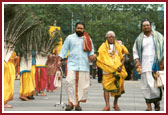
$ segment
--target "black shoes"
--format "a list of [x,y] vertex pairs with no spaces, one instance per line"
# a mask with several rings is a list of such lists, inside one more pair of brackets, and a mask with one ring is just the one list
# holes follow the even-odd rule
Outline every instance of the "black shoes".
[[82,108],[79,106],[78,106],[74,108],[76,109],[74,110],[78,111],[82,111]]
[[155,111],[160,111],[160,102],[157,102],[155,103],[154,104]]
[[[73,105],[67,105],[65,111],[69,111],[73,110],[74,106],[73,108]],[[74,110],[78,111],[82,111],[82,108],[79,106],[78,106],[74,108],[76,109]]]
[[69,111],[73,110],[74,106],[73,108],[73,105],[67,105],[65,109],[65,111]]

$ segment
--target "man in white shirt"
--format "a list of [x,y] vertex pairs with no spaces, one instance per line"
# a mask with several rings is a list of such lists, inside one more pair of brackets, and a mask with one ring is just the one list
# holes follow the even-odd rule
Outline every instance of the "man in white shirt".
[[146,111],[150,111],[152,110],[151,103],[154,103],[155,107],[155,111],[159,111],[160,109],[160,101],[162,97],[162,93],[160,89],[154,87],[154,79],[155,79],[152,73],[154,73],[163,68],[161,66],[159,67],[163,61],[164,57],[164,39],[162,35],[158,32],[153,30],[152,29],[151,23],[147,20],[146,20],[142,22],[141,27],[143,32],[138,36],[134,44],[133,49],[133,56],[136,63],[136,68],[140,68],[141,72],[140,71],[141,76],[141,80],[142,86],[141,86],[145,100],[146,100],[147,107]]

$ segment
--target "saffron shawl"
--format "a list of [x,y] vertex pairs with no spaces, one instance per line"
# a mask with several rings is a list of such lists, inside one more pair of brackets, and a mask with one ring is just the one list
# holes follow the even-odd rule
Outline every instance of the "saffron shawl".
[[115,47],[118,53],[118,56],[116,53],[111,57],[109,53],[108,54],[109,46],[107,39],[106,42],[101,45],[98,51],[99,53],[98,57],[97,58],[97,63],[96,61],[97,66],[101,68],[101,69],[107,73],[111,74],[112,73],[117,71],[118,67],[122,66],[121,65],[121,61],[123,57],[122,52],[122,50],[120,46],[116,41],[115,43]]

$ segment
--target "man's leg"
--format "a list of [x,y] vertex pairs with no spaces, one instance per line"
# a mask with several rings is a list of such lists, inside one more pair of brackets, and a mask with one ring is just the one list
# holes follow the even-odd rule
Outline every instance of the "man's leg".
[[160,101],[156,102],[154,104],[155,111],[160,111]]
[[68,104],[65,109],[65,111],[69,111],[73,110],[74,107],[72,106],[74,105]]
[[[79,86],[80,88],[79,83],[79,72],[78,70],[75,74],[76,78],[76,88],[77,96],[77,100],[79,97],[78,93],[79,91]],[[80,102],[78,100],[77,106],[75,108],[76,111],[82,111],[82,108],[80,106]],[[82,85],[81,83],[80,85]]]
[[113,107],[115,111],[120,111],[120,109],[118,105],[118,98],[120,97],[116,96],[114,98],[114,104],[113,102],[114,107]]
[[145,103],[147,104],[147,108],[146,111],[152,111],[151,103]]
[[80,105],[80,102],[78,102],[78,104],[75,108],[76,111],[82,111],[82,109]]
[[75,71],[68,71],[66,79],[66,90],[68,97],[68,104],[65,109],[65,111],[69,111],[73,110],[75,102],[75,88],[76,90],[75,85],[75,80],[76,82],[75,78],[76,80],[75,75]]
[[110,107],[109,98],[109,92],[105,91],[104,92],[104,97],[106,105],[103,110],[104,111],[110,111]]
[[[150,93],[151,93],[150,85],[149,81],[152,81],[153,77],[152,79],[149,79],[153,76],[148,73],[150,72],[145,72],[141,74],[141,87],[145,100],[148,99],[149,100],[153,98],[153,96],[152,98]],[[151,111],[152,110],[151,103],[150,103],[146,101],[146,105],[147,105],[146,111]]]

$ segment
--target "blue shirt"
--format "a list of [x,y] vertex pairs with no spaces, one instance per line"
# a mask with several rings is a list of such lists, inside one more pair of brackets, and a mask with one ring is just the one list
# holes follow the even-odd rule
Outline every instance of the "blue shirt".
[[63,59],[64,59],[68,52],[69,49],[68,64],[68,70],[77,71],[85,71],[89,72],[89,61],[88,56],[90,56],[94,54],[94,47],[91,39],[92,48],[91,52],[84,52],[83,49],[83,35],[82,37],[78,37],[76,33],[69,35],[64,42],[64,43],[60,52],[59,56]]

